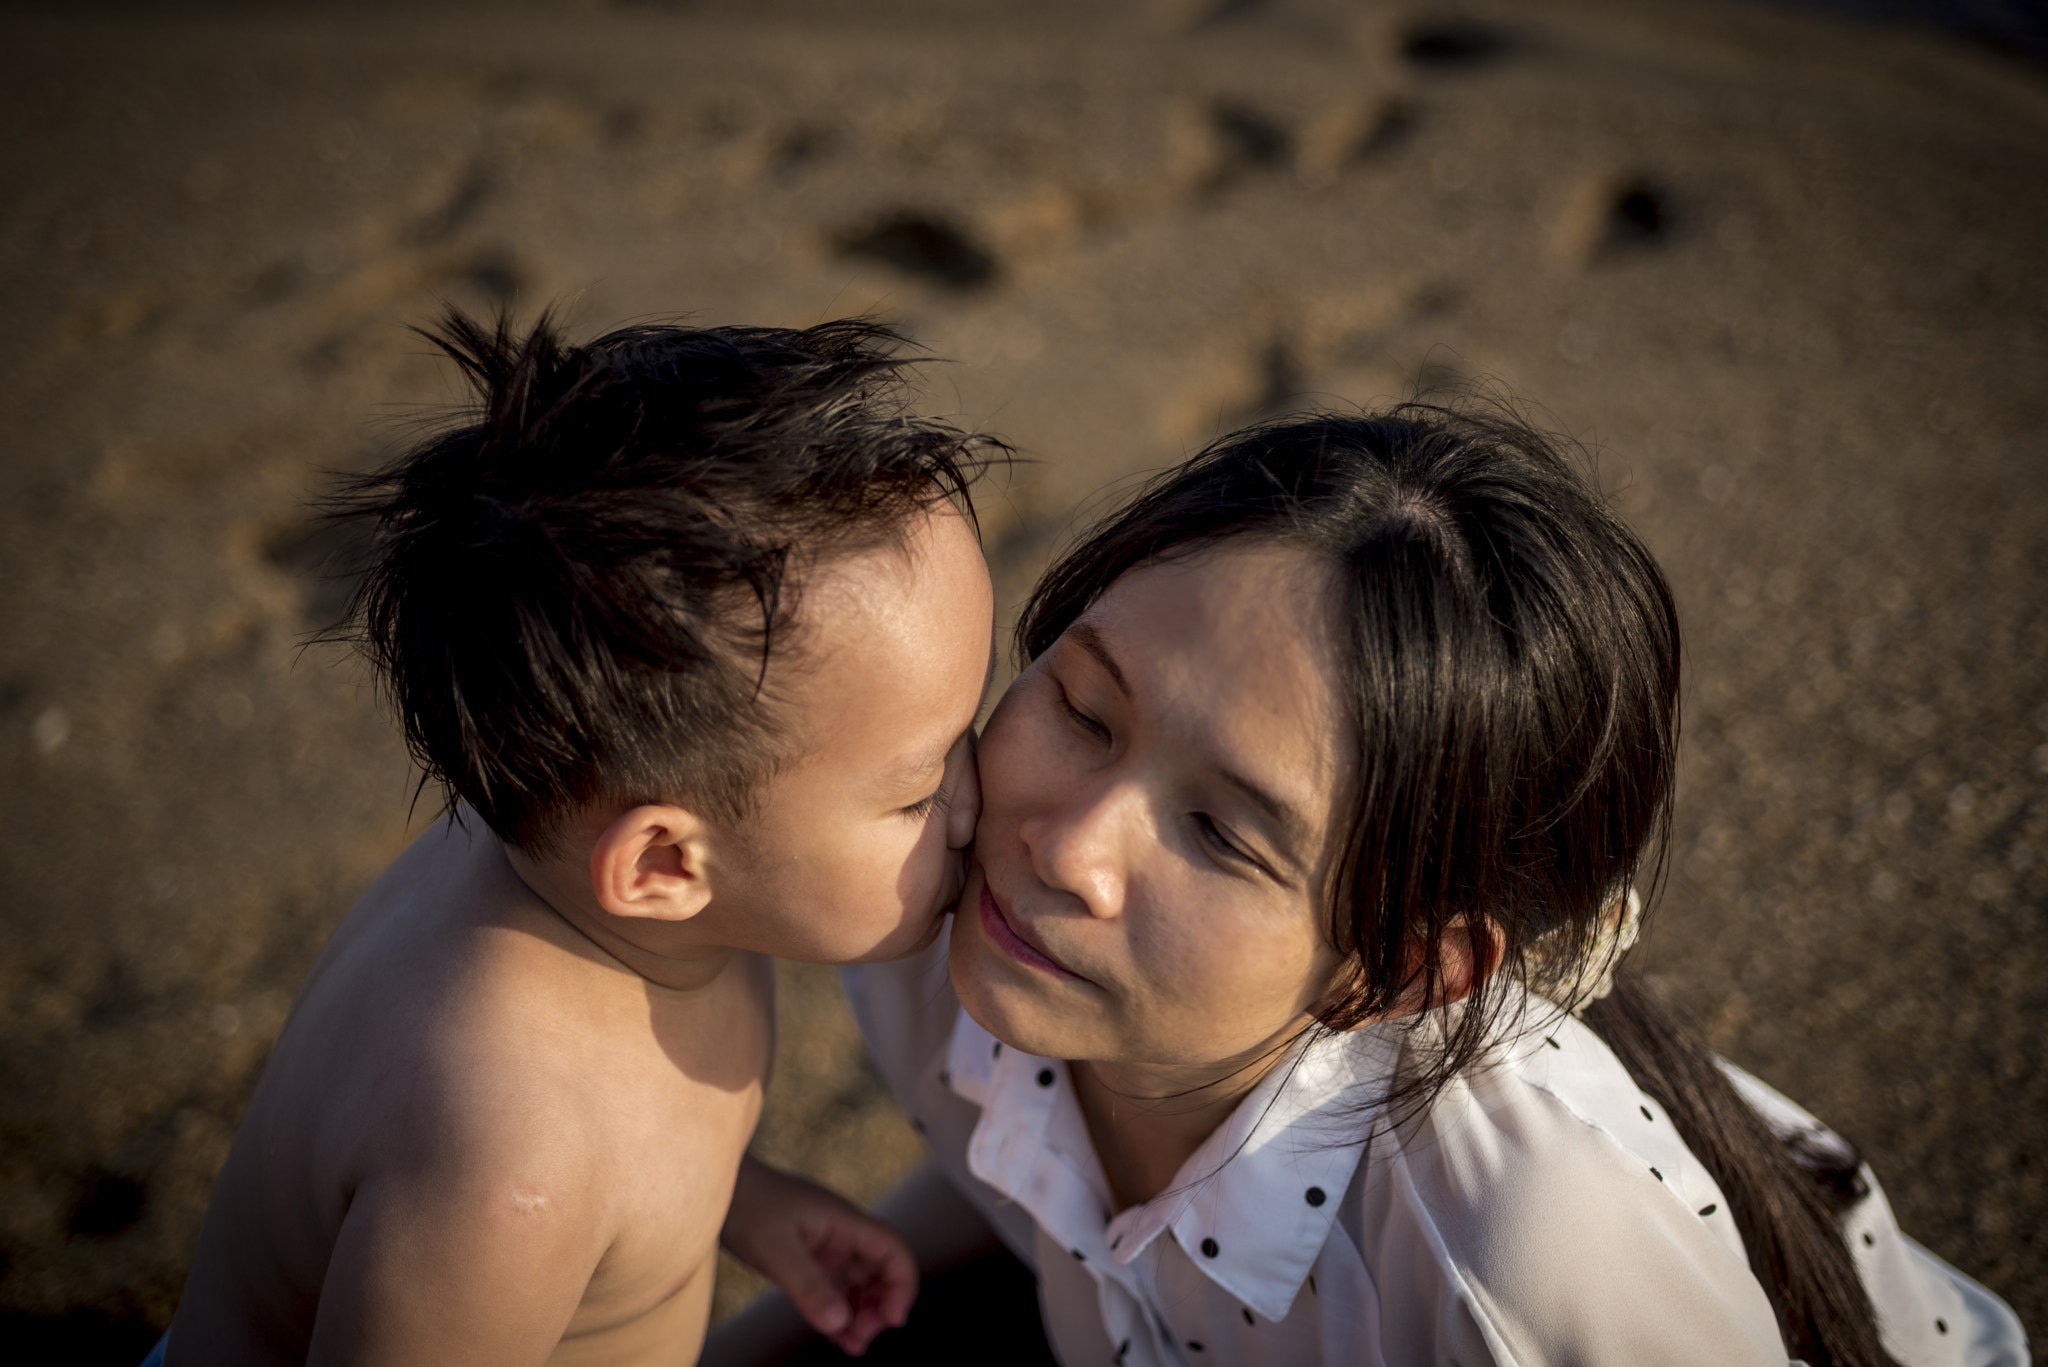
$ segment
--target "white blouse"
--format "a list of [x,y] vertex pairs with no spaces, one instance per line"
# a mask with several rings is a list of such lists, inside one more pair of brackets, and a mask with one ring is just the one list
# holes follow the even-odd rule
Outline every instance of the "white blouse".
[[[1751,1273],[1725,1198],[1662,1113],[1594,1033],[1569,1016],[1548,1019],[1483,1071],[1458,1078],[1421,1116],[1365,1144],[1379,1117],[1365,1100],[1380,1094],[1397,1061],[1398,1032],[1369,1027],[1296,1045],[1184,1166],[1165,1195],[1117,1213],[1063,1063],[1007,1049],[962,1013],[949,985],[944,939],[912,961],[845,969],[845,989],[876,1060],[943,1167],[1013,1251],[1037,1272],[1046,1334],[1064,1367],[1353,1364],[1604,1364],[1786,1367],[1772,1306]],[[2026,1367],[2029,1354],[2016,1316],[1988,1291],[1905,1237],[1869,1171],[1870,1192],[1844,1223],[1889,1351],[1908,1367]],[[1742,1090],[1780,1131],[1819,1124],[1762,1083],[1730,1069]]]

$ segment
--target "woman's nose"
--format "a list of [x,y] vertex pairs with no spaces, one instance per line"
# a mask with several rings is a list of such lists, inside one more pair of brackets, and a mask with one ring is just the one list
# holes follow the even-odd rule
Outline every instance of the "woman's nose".
[[1092,916],[1108,919],[1122,914],[1127,884],[1124,858],[1141,817],[1136,794],[1126,789],[1111,787],[1089,791],[1073,791],[1021,820],[1017,829],[1039,879],[1049,887],[1077,896]]
[[950,801],[945,815],[947,847],[957,850],[967,849],[972,842],[981,811],[981,797],[975,735],[970,731],[963,735],[949,755],[948,764],[953,771],[950,781]]

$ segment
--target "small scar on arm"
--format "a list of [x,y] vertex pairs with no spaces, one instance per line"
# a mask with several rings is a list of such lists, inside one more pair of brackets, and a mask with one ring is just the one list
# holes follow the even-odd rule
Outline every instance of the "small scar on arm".
[[510,1202],[513,1209],[523,1214],[537,1214],[548,1206],[550,1200],[546,1195],[535,1192],[524,1192],[515,1190],[510,1195]]

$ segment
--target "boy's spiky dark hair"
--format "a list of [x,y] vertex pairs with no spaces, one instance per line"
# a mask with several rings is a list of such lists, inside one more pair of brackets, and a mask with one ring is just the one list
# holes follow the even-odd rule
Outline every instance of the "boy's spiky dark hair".
[[545,314],[523,334],[503,315],[487,325],[452,309],[425,336],[462,369],[475,403],[384,468],[353,480],[328,504],[331,515],[371,523],[373,550],[345,621],[328,636],[354,642],[371,661],[403,724],[410,751],[451,807],[465,801],[505,840],[536,853],[553,850],[564,817],[594,801],[688,800],[725,819],[739,818],[782,751],[782,730],[762,689],[771,653],[786,649],[802,571],[822,558],[888,543],[923,509],[950,497],[971,517],[968,487],[1004,449],[999,442],[909,414],[903,399],[901,337],[869,320],[840,320],[805,329],[634,326],[573,346]]

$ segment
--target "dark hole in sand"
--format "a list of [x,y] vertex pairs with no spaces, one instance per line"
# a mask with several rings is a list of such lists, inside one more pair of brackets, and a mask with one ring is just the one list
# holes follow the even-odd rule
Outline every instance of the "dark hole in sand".
[[278,261],[260,270],[250,282],[248,287],[256,303],[271,303],[288,296],[300,287],[304,280],[304,270],[298,263],[291,261]]
[[1401,55],[1414,65],[1434,69],[1459,69],[1479,66],[1505,55],[1513,47],[1506,35],[1490,27],[1465,20],[1436,20],[1414,24],[1403,35],[1400,48]]
[[1250,16],[1262,9],[1266,8],[1267,0],[1217,0],[1190,25],[1192,29],[1199,30]]
[[1285,128],[1254,109],[1232,102],[1220,102],[1211,109],[1212,123],[1224,152],[1226,167],[1264,169],[1283,165],[1290,156],[1292,140]]
[[603,119],[604,134],[613,143],[627,143],[637,140],[645,130],[647,122],[645,110],[634,104],[619,104],[607,110]]
[[494,177],[486,166],[479,162],[471,165],[463,177],[454,187],[442,207],[419,222],[412,233],[416,245],[430,245],[447,238],[474,219],[494,193],[496,188]]
[[1666,195],[1654,186],[1639,183],[1625,186],[1616,197],[1608,213],[1605,235],[1606,246],[1623,247],[1652,244],[1667,236],[1672,226],[1672,216]]
[[132,1179],[93,1169],[84,1176],[79,1200],[72,1213],[69,1228],[73,1235],[104,1238],[119,1234],[132,1226],[141,1218],[146,1196],[145,1187]]
[[1260,393],[1253,410],[1254,415],[1274,414],[1289,408],[1300,393],[1302,380],[1292,347],[1283,339],[1275,339],[1266,348],[1259,358]]
[[[26,675],[9,675],[0,678],[0,715],[11,715],[23,709],[26,703],[33,697],[35,692],[32,681]],[[4,1274],[4,1269],[0,1269],[0,1274]]]
[[1418,112],[1412,104],[1400,99],[1392,99],[1382,106],[1369,129],[1356,145],[1352,154],[1354,160],[1363,161],[1388,153],[1408,140],[1418,125]]
[[468,292],[495,306],[509,306],[521,290],[522,278],[517,265],[507,256],[496,253],[484,253],[472,259],[449,276],[449,284],[460,290]]
[[788,130],[777,142],[768,159],[770,174],[783,175],[797,171],[824,159],[834,148],[837,139],[831,129],[817,126],[801,125]]
[[837,239],[841,255],[872,260],[955,289],[974,289],[991,284],[997,272],[995,259],[959,229],[936,216],[915,212],[903,212],[885,217],[868,228],[845,233]]

